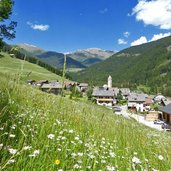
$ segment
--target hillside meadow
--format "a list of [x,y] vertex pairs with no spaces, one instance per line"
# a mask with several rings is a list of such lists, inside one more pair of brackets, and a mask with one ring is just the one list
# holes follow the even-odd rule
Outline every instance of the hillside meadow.
[[20,75],[22,80],[26,81],[27,80],[31,79],[40,80],[60,80],[61,78],[61,77],[47,70],[46,69],[35,64],[30,63],[26,61],[10,57],[9,54],[1,52],[0,55],[1,55],[0,60],[0,72],[3,73],[8,73],[16,75]]
[[116,170],[123,171],[130,171],[135,170],[142,171],[154,171],[158,170],[163,171],[167,171],[171,170],[171,134],[168,132],[162,132],[151,129],[139,124],[133,120],[126,119],[121,116],[114,115],[112,110],[98,106],[89,102],[84,102],[76,101],[63,97],[45,93],[16,81],[17,79],[1,72],[0,93],[0,170],[7,171],[75,171],[79,170],[88,171],[112,171]]

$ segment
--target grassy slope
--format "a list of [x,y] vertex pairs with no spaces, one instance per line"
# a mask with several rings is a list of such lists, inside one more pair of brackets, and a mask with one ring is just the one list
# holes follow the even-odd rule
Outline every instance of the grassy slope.
[[[0,132],[1,137],[0,140],[0,161],[2,170],[13,171],[18,171],[22,170],[27,171],[33,170],[46,171],[55,171],[61,169],[68,171],[74,171],[78,170],[89,171],[96,171],[101,170],[106,171],[108,166],[118,167],[119,171],[134,170],[134,166],[138,170],[148,170],[157,169],[161,171],[166,171],[171,169],[171,137],[170,133],[166,133],[153,130],[140,125],[132,120],[127,120],[119,116],[113,115],[111,110],[88,103],[79,102],[53,95],[47,94],[33,88],[18,84],[11,81],[2,74],[0,85]],[[15,149],[20,152],[13,155],[8,152],[10,148]],[[53,162],[57,159],[60,160],[60,164],[57,165]],[[55,138],[49,139],[48,137],[49,134],[53,134]],[[25,146],[31,146],[30,150],[25,150]],[[35,150],[39,150],[40,153],[36,155]],[[9,164],[9,162],[14,159],[14,163]],[[160,160],[161,154],[165,159]],[[16,136],[14,138],[10,137],[11,134]],[[136,159],[134,163],[131,159]]]
[[[0,72],[7,73],[11,73],[15,74],[19,73],[21,74],[22,72],[22,79],[25,80],[33,79],[38,80],[48,79],[49,80],[57,80],[61,79],[61,77],[53,73],[52,73],[44,68],[41,67],[35,64],[34,64],[24,61],[17,59],[12,58],[7,54],[5,53],[0,53],[1,54],[3,54],[4,57],[0,58]],[[23,65],[23,70],[22,68]]]

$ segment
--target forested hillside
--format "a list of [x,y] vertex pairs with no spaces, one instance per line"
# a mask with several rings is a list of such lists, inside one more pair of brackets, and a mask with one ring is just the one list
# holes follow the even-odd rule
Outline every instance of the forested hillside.
[[117,86],[128,87],[136,88],[137,86],[142,85],[150,88],[149,91],[152,92],[161,92],[167,95],[171,96],[171,56],[171,37],[167,37],[154,42],[152,42],[145,44],[128,48],[128,49],[123,50],[104,61],[88,68],[80,72],[73,75],[73,78],[80,81],[87,81],[90,83],[97,85],[103,85],[106,81],[108,75],[111,75],[113,79],[113,86]]

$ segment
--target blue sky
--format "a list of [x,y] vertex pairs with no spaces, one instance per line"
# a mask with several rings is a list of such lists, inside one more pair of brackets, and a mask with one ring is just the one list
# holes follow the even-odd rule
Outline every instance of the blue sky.
[[155,40],[170,35],[171,29],[171,0],[117,0],[28,0],[16,0],[11,18],[12,19],[18,22],[16,37],[14,40],[7,42],[13,44],[18,44],[25,43],[37,46],[47,50],[51,50],[59,52],[68,52],[75,51],[79,49],[94,48],[101,48],[107,50],[111,50],[118,51],[127,47]]

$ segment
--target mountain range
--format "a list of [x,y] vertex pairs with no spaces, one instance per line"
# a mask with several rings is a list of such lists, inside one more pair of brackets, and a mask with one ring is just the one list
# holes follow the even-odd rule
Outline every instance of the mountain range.
[[94,85],[101,85],[105,84],[108,76],[111,75],[113,79],[113,86],[128,87],[135,88],[139,86],[143,87],[144,90],[152,92],[161,92],[171,96],[171,36],[155,41],[140,45],[131,47],[123,50],[113,55],[109,58],[101,62],[87,68],[86,69],[76,73],[73,73],[72,76],[76,81],[88,82]]
[[[93,65],[106,59],[110,56],[114,54],[114,52],[112,51],[108,51],[96,48],[89,48],[91,49],[81,50],[72,53],[68,53],[67,56],[66,65],[67,69],[75,68],[79,69],[83,69],[89,66]],[[46,51],[33,45],[25,44],[19,44],[21,45],[17,45],[20,49],[21,52],[27,55],[36,57],[45,62],[59,69],[62,69],[63,67],[64,59],[64,55],[65,54],[52,51]]]
[[99,62],[103,61],[114,54],[114,52],[112,51],[103,50],[98,48],[88,48],[90,49],[80,50],[79,50],[75,52],[67,54],[72,58],[78,61],[87,67]]

